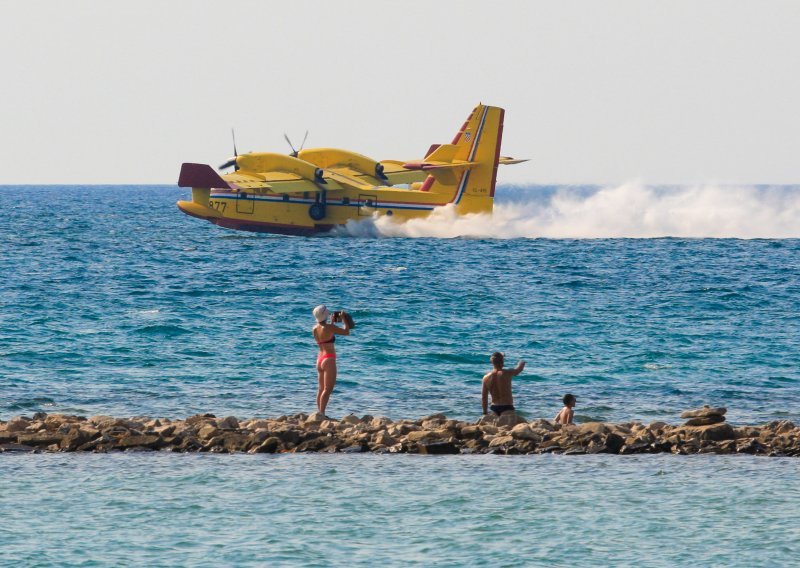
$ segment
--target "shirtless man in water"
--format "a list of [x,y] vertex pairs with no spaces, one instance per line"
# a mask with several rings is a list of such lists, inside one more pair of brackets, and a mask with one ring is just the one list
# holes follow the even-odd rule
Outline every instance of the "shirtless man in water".
[[[503,369],[504,361],[504,354],[499,352],[494,352],[490,359],[494,369],[488,373],[483,377],[482,384],[482,404],[483,414],[487,414],[489,409],[498,416],[506,411],[513,411],[512,378],[520,374],[523,370],[525,366],[525,361],[519,361],[515,368],[510,370]],[[492,406],[488,407],[488,395],[491,394]]]

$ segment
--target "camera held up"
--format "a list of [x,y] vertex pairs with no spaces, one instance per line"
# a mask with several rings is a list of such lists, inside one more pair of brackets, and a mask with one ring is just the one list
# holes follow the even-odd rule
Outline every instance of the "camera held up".
[[352,317],[348,312],[344,311],[334,311],[332,314],[332,323],[344,322],[348,328],[355,328],[356,325]]

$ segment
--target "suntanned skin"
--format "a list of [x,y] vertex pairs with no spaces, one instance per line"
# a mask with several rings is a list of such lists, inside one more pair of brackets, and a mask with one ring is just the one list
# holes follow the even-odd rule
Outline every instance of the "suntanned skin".
[[556,423],[565,424],[574,424],[573,419],[574,413],[572,409],[577,402],[573,400],[567,405],[562,408],[556,416],[554,420]]
[[484,376],[482,382],[482,404],[483,414],[488,414],[488,399],[491,394],[492,405],[513,405],[512,384],[512,379],[523,371],[525,365],[525,361],[519,361],[515,368],[508,370],[503,368],[504,361],[501,360],[493,364],[495,368]]
[[[318,379],[317,406],[320,413],[324,414],[330,397],[335,385],[337,375],[336,358],[328,358],[317,364]],[[321,343],[329,340],[335,335],[342,335],[346,336],[350,334],[350,328],[346,322],[342,322],[345,327],[341,328],[326,319],[314,326],[312,333],[318,344],[320,354],[335,354],[335,343]]]

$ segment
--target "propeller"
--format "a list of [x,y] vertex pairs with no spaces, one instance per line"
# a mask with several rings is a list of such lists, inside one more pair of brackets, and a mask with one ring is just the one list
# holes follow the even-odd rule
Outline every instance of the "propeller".
[[297,158],[299,151],[302,151],[303,149],[309,133],[308,129],[305,134],[299,149],[295,149],[291,141],[286,133],[284,133],[284,137],[287,142],[292,150],[290,156]]
[[218,167],[221,170],[227,169],[229,167],[234,166],[235,171],[238,171],[239,168],[237,164],[238,153],[237,151],[235,137],[235,133],[233,128],[231,128],[232,137],[233,141],[234,157],[231,158],[227,161]]

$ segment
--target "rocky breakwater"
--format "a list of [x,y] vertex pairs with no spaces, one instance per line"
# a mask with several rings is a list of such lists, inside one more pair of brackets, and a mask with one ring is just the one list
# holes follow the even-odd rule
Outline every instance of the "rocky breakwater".
[[240,420],[231,416],[220,418],[210,414],[197,415],[181,420],[143,417],[121,418],[106,416],[83,417],[71,415],[38,413],[31,417],[21,416],[0,423],[0,452],[133,452],[156,451],[228,453],[340,452],[344,453],[493,454],[521,454],[560,453],[571,455],[603,453],[614,454],[670,453],[677,454],[729,454],[738,453],[777,456],[800,456],[800,428],[788,421],[776,421],[760,426],[733,426],[725,420],[726,409],[706,407],[682,413],[683,424],[629,422],[620,424],[596,422],[563,426],[544,419],[529,421],[513,413],[485,416],[473,423],[455,420],[436,414],[417,420],[392,420],[382,417],[348,415],[338,421],[318,414],[299,414],[271,419]]

